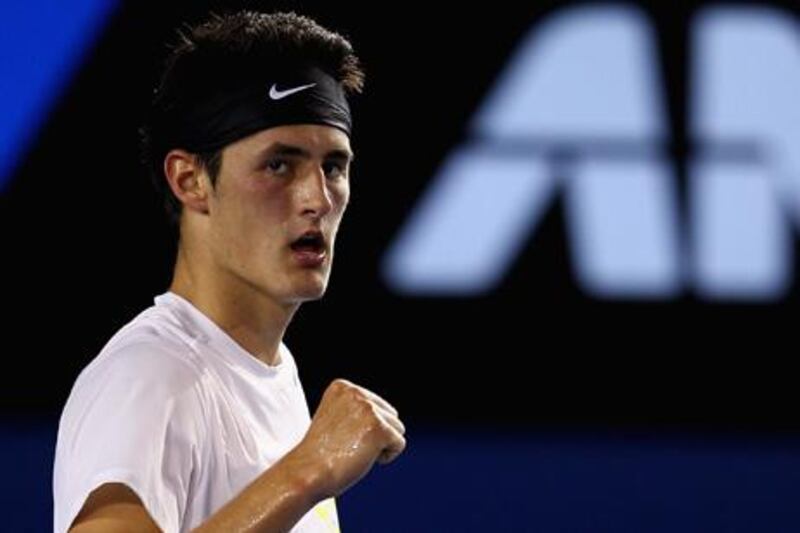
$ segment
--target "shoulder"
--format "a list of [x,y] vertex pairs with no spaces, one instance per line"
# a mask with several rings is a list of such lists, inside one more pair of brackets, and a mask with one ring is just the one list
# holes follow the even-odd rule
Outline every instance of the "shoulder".
[[[199,442],[206,433],[205,414],[208,409],[202,391],[203,376],[177,346],[149,334],[143,334],[135,328],[121,338],[114,339],[101,352],[78,376],[64,406],[59,423],[59,440],[84,450],[95,450],[95,455],[103,455],[94,447],[101,444],[95,440],[101,435],[106,443],[114,442],[116,450],[110,455],[123,453],[130,446],[135,448],[155,437]],[[130,453],[136,455],[136,450],[131,448]]]
[[[66,524],[73,518],[92,489],[106,482],[120,482],[137,489],[150,512],[164,524],[178,524],[177,519],[164,517],[181,516],[183,498],[207,440],[206,403],[200,391],[205,376],[191,345],[167,314],[151,307],[119,330],[77,377],[63,410],[59,422],[53,483],[59,517]],[[178,527],[164,527],[176,531]]]
[[194,403],[200,400],[196,390],[202,385],[203,370],[190,342],[182,334],[178,326],[171,323],[168,316],[158,316],[158,309],[150,308],[119,330],[107,343],[100,352],[80,373],[74,383],[65,407],[65,412],[76,408],[80,410],[101,399],[120,404],[127,404],[135,400],[139,405],[155,405],[175,401]]
[[129,379],[141,379],[156,378],[156,382],[184,383],[188,385],[199,379],[202,373],[191,339],[182,329],[180,324],[170,315],[152,306],[141,313],[112,336],[100,352],[83,370],[76,381],[76,387],[88,381],[111,378],[116,375],[121,375]]

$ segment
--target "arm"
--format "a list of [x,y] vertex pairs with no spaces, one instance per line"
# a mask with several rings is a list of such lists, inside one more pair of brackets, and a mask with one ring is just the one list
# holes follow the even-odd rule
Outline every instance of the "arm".
[[[384,400],[370,391],[344,380],[336,380],[326,390],[304,439],[292,450],[258,477],[227,504],[196,529],[194,533],[231,532],[268,532],[287,531],[319,501],[339,495],[363,477],[375,462],[388,463],[398,456],[405,448],[404,429],[394,408]],[[106,484],[91,494],[70,530],[75,533],[159,531],[156,525],[134,493],[121,484]]]

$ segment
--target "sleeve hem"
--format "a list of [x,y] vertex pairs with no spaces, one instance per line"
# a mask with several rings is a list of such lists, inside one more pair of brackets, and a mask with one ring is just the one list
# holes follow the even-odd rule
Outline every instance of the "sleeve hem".
[[106,483],[122,483],[132,490],[138,497],[151,517],[163,532],[178,532],[178,526],[169,519],[157,502],[152,501],[146,497],[146,492],[142,489],[143,485],[136,474],[129,470],[122,468],[112,468],[100,471],[80,490],[69,504],[65,522],[62,525],[64,533],[67,532],[88,498],[91,492]]

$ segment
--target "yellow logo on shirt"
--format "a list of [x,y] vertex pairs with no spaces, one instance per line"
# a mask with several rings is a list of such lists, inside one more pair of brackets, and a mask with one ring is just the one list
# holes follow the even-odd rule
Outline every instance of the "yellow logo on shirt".
[[335,502],[335,501],[332,497],[321,502],[314,507],[314,512],[327,527],[329,531],[336,533],[340,533]]

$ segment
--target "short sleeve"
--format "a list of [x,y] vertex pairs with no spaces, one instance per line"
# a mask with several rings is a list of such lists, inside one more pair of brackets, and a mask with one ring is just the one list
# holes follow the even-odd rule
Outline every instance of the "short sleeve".
[[203,440],[203,408],[198,390],[199,377],[191,365],[153,342],[127,346],[104,355],[86,369],[76,381],[60,419],[53,478],[54,512],[54,528],[57,533],[66,531],[92,491],[104,483],[117,482],[126,484],[137,494],[152,517],[162,530],[169,533],[180,531],[200,453],[199,448]]

